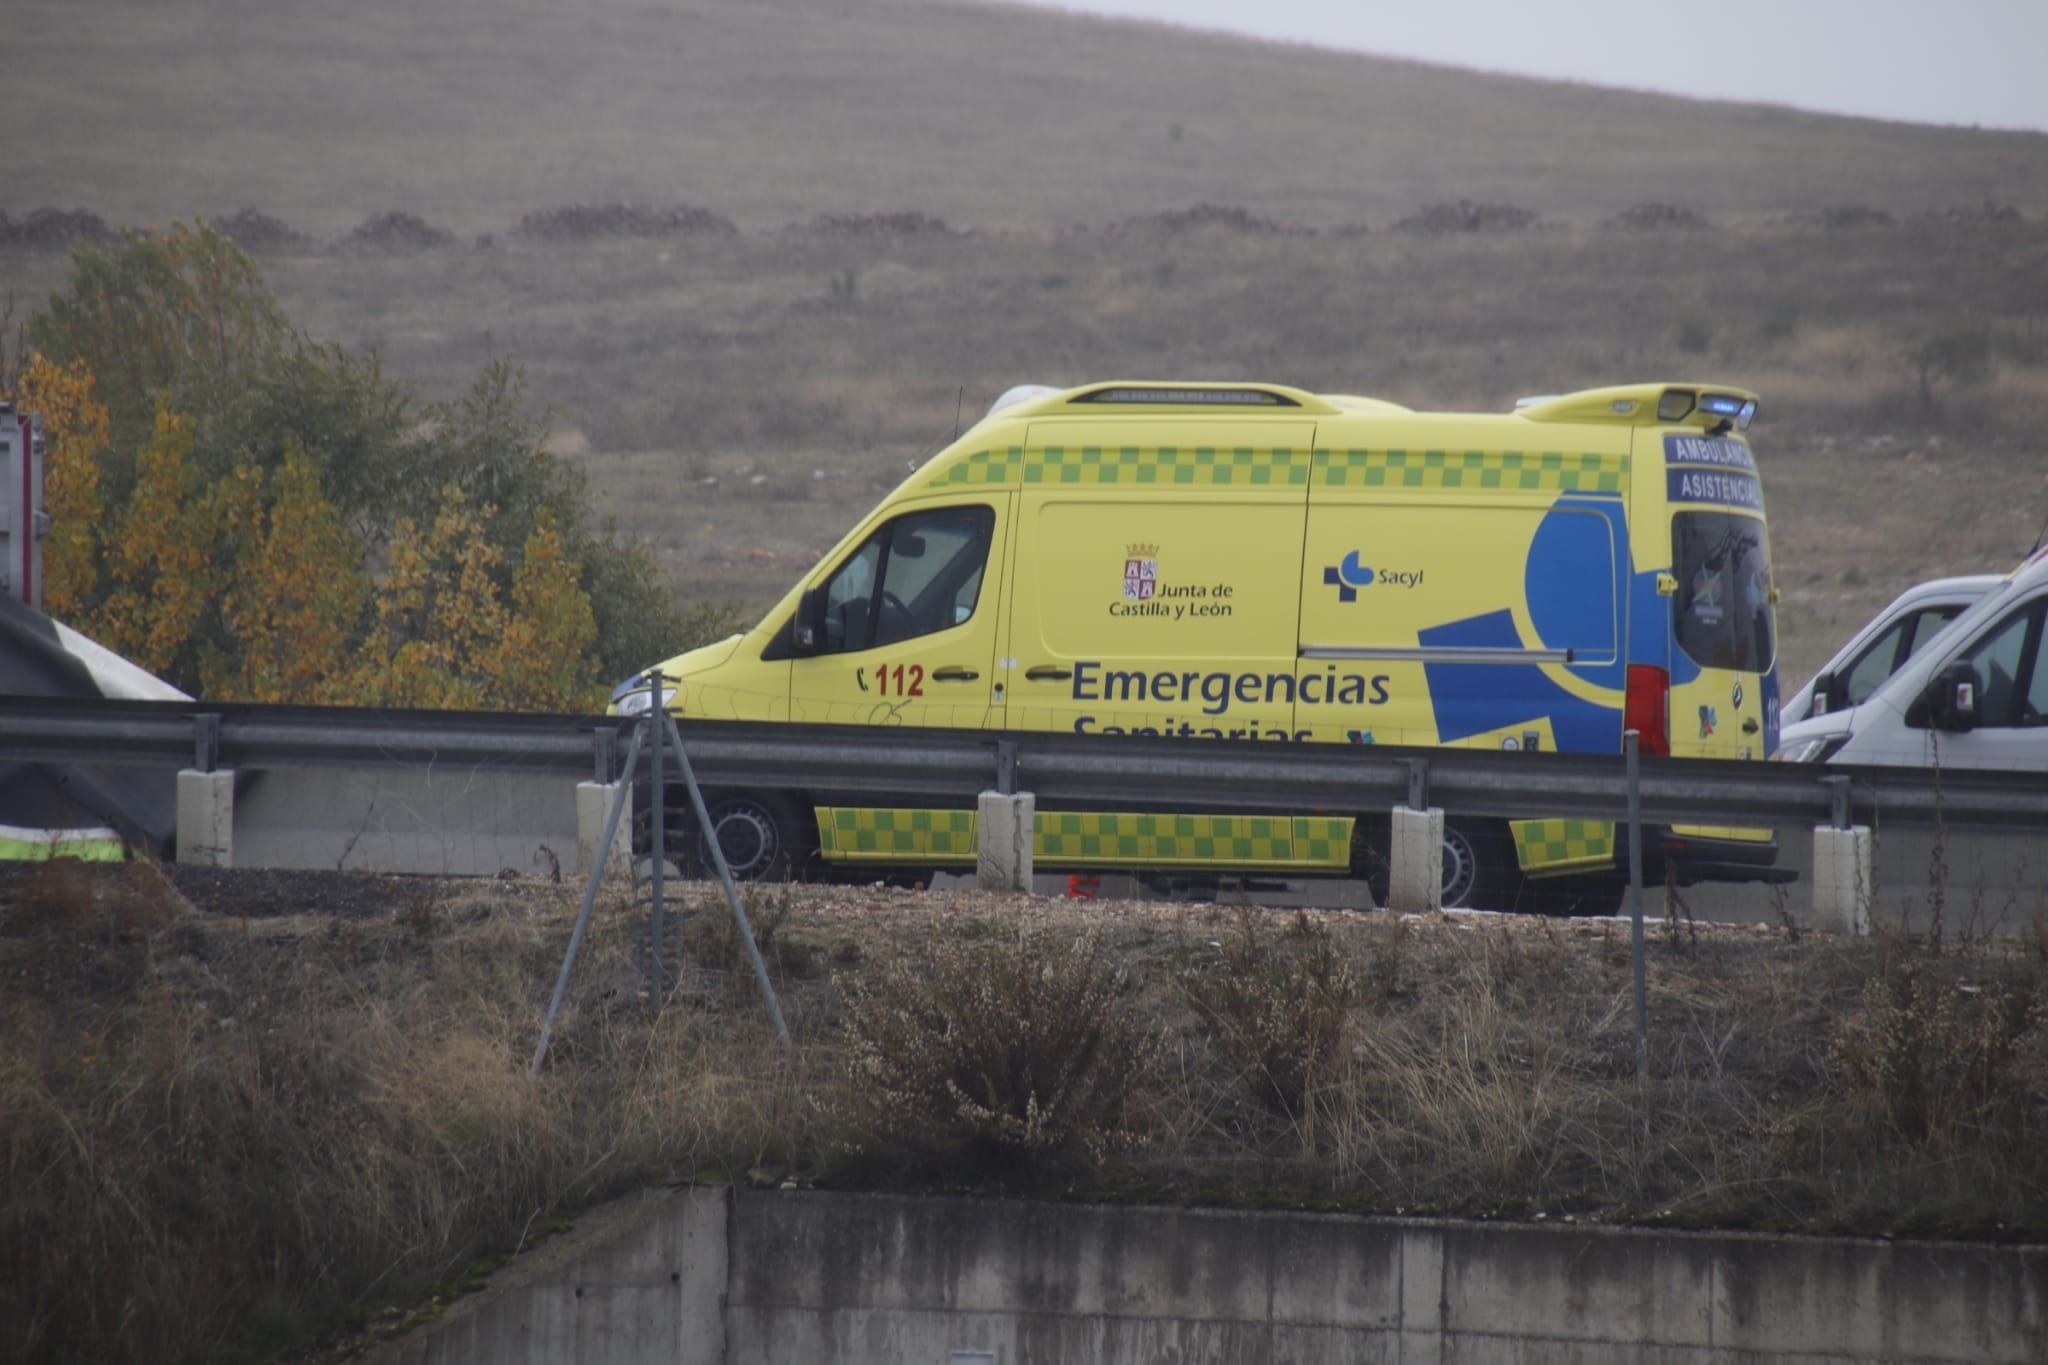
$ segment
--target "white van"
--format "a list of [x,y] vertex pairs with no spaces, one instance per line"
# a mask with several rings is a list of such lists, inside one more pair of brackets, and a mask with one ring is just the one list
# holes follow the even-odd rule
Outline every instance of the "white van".
[[1916,655],[1858,705],[1818,715],[1783,730],[1778,756],[1781,761],[2027,770],[2048,773],[2048,546],[2038,548],[1993,590],[1952,622],[1932,645]]
[[1932,579],[1909,588],[1871,619],[1781,708],[1781,724],[1789,726],[1815,715],[1858,705],[1938,636],[1943,627],[2006,580],[2004,575],[1986,574]]

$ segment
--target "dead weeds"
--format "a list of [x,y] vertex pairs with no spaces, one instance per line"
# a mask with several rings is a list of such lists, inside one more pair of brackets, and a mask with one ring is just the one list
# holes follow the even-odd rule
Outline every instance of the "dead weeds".
[[229,873],[176,888],[153,870],[84,874],[55,865],[0,887],[0,1311],[11,1355],[149,1359],[249,1350],[415,1301],[470,1262],[523,1244],[528,1230],[632,1186],[710,1178],[853,1187],[939,1185],[1026,1194],[1654,1224],[2038,1238],[2048,1233],[2048,1064],[2038,944],[2019,940],[1793,937],[1779,928],[1691,923],[1649,941],[1648,1080],[1637,1081],[1628,931],[1620,921],[1453,914],[1421,917],[838,887],[756,889],[749,906],[796,1042],[778,1048],[714,887],[679,886],[685,980],[651,1012],[631,952],[637,912],[623,895],[601,899],[545,1069],[526,1069],[575,911],[577,888],[535,879],[410,886],[370,913],[337,881],[332,916],[301,882],[283,913],[256,913]]

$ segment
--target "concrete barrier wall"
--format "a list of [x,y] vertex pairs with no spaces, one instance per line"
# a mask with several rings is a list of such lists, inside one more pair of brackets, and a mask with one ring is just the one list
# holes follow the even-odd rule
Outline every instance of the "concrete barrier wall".
[[649,1196],[604,1211],[508,1270],[437,1323],[374,1357],[398,1365],[575,1360],[633,1365],[1080,1365],[1333,1365],[1340,1362],[1691,1362],[1738,1358],[1769,1361],[2032,1362],[2048,1359],[2048,1249],[1388,1220],[1329,1215],[1067,1205],[995,1200],[702,1189]]
[[237,866],[489,877],[508,869],[524,874],[576,876],[579,858],[575,780],[548,774],[485,773],[453,766],[446,769],[367,767],[273,769],[252,773],[235,794],[232,861]]

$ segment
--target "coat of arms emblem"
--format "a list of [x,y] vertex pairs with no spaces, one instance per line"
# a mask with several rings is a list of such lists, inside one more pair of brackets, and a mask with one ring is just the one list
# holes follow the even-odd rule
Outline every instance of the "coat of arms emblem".
[[1157,545],[1145,543],[1128,544],[1123,577],[1123,595],[1126,600],[1143,601],[1152,599],[1157,593]]

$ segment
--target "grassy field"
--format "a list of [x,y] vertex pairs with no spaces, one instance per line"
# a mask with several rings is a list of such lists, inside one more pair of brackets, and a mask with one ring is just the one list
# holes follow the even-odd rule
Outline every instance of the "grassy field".
[[[2008,566],[2048,523],[2048,137],[1920,128],[1530,82],[1031,11],[923,0],[722,4],[372,4],[341,12],[223,1],[72,7],[24,0],[14,23],[47,56],[5,86],[11,126],[26,126],[0,207],[82,206],[129,225],[252,205],[309,234],[314,244],[264,262],[272,286],[311,335],[378,351],[431,397],[454,393],[490,357],[519,359],[601,507],[655,546],[680,595],[762,607],[896,480],[1011,384],[1126,377],[1266,379],[1432,407],[1502,409],[1520,395],[1647,378],[1712,377],[1754,386],[1784,604],[1784,674],[1796,685],[1877,605],[1918,577]],[[739,224],[738,234],[540,243],[508,231],[528,211],[623,200],[701,204]],[[386,209],[404,209],[462,235],[448,248],[408,255],[337,251],[317,244]],[[1394,227],[1426,205],[1460,197],[1529,209],[1535,226],[1512,232],[1424,233]],[[24,311],[63,280],[61,256],[0,253],[0,284]],[[969,232],[791,229],[818,214],[932,213]],[[1669,203],[1716,226],[1701,230],[1618,230],[1607,220],[1642,203]],[[1921,387],[1919,359],[1959,346],[1982,362]],[[1185,214],[1200,201],[1244,209],[1245,224]]]
[[[400,257],[318,253],[266,258],[266,273],[295,319],[314,335],[382,351],[391,369],[434,395],[453,393],[492,356],[517,357],[554,415],[556,449],[588,472],[597,506],[653,545],[681,595],[764,607],[887,489],[1011,384],[1128,377],[1268,379],[1429,407],[1504,409],[1518,396],[1641,378],[1710,377],[1759,389],[1765,404],[1752,436],[1765,472],[1783,605],[1784,671],[1794,685],[1899,587],[1928,576],[2008,567],[2036,541],[2048,510],[2048,228],[2028,223],[1940,222],[1840,230],[1809,223],[1679,233],[1573,229],[1508,234],[1304,236],[1142,224],[1116,233],[843,236],[819,233],[463,247]],[[1973,339],[1982,345],[1982,372],[1934,373],[1923,398],[1918,356]],[[17,255],[5,261],[29,298],[62,279],[62,258]]]
[[705,204],[754,229],[830,212],[919,209],[964,226],[1058,228],[1221,198],[1269,216],[1321,226],[1387,223],[1430,201],[1462,198],[1511,200],[1559,221],[1594,222],[1642,200],[1679,201],[1727,218],[1769,217],[1818,204],[1865,202],[1908,213],[1996,199],[2048,210],[2048,137],[1930,129],[1524,80],[960,0],[438,0],[367,0],[345,7],[290,0],[11,0],[9,45],[33,55],[0,90],[10,141],[3,207],[84,206],[122,223],[226,212],[250,203],[327,238],[384,209],[407,209],[468,235],[501,231],[529,209],[572,201],[628,199]]

